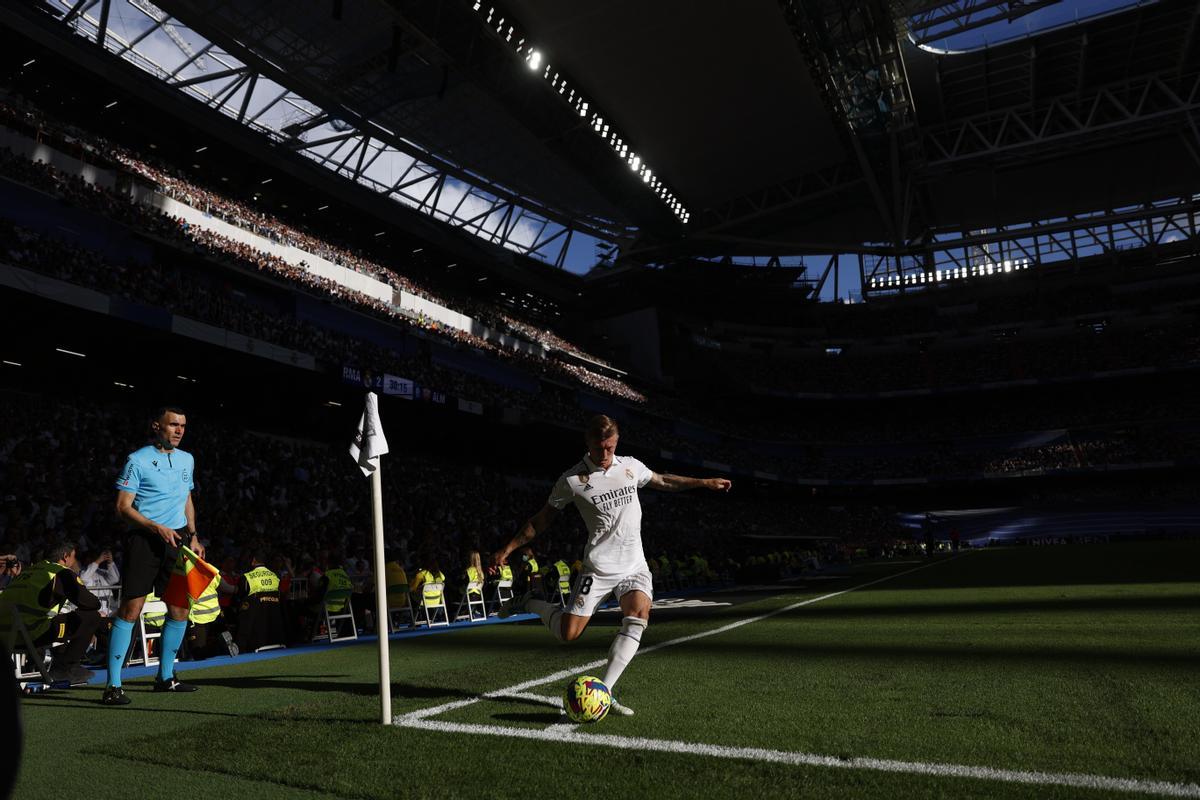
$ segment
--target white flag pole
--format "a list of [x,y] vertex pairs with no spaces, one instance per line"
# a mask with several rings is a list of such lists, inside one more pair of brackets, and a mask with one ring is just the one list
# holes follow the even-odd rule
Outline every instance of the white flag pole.
[[390,623],[387,604],[383,524],[381,468],[377,467],[372,474],[373,523],[374,530],[376,611],[375,623],[378,635],[381,713],[381,724],[392,725],[392,719],[390,685],[390,664],[389,639]]
[[379,640],[378,644],[381,720],[384,725],[392,725],[390,685],[390,662],[388,634],[390,627],[387,611],[386,582],[382,504],[381,457],[389,451],[378,413],[377,396],[368,390],[365,400],[364,412],[361,418],[355,438],[348,450],[365,475],[370,475],[372,480],[372,492],[374,547],[374,569],[376,592],[376,626]]

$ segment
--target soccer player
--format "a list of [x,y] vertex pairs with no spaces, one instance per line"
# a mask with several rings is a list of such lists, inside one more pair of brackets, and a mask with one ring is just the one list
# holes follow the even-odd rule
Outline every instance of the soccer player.
[[[125,545],[123,596],[110,636],[108,658],[108,683],[102,699],[102,704],[117,706],[130,704],[121,684],[121,670],[132,636],[133,629],[151,589],[161,598],[170,578],[181,540],[190,538],[189,547],[203,558],[204,550],[196,534],[196,518],[191,493],[194,487],[194,458],[178,448],[186,430],[186,416],[182,409],[166,406],[156,412],[150,424],[151,443],[129,454],[117,483],[116,514],[128,527]],[[175,659],[186,630],[189,608],[167,605],[167,618],[161,634],[159,671],[153,689],[157,692],[184,693],[196,691],[199,687],[178,681],[174,676]]]
[[545,530],[566,505],[573,502],[583,518],[588,534],[582,568],[575,581],[567,607],[533,598],[531,590],[501,609],[499,616],[506,617],[525,610],[538,614],[551,633],[562,642],[574,641],[583,633],[596,609],[610,593],[618,600],[622,613],[621,627],[611,646],[603,681],[611,690],[636,653],[649,618],[653,594],[652,579],[643,550],[641,538],[641,508],[636,490],[645,487],[666,491],[679,491],[697,488],[728,492],[732,482],[723,478],[696,478],[654,473],[637,459],[615,455],[620,433],[616,422],[603,414],[589,420],[584,435],[587,452],[583,459],[559,477],[545,506],[521,526],[512,540],[492,557],[494,566],[504,565],[509,555]]

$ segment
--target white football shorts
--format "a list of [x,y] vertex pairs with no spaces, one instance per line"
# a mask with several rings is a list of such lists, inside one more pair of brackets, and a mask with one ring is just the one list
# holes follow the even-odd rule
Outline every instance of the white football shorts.
[[569,614],[590,617],[610,594],[619,602],[621,596],[630,591],[642,591],[653,601],[653,583],[651,574],[646,566],[642,565],[639,570],[622,575],[606,575],[583,571],[575,579],[569,601],[565,610]]

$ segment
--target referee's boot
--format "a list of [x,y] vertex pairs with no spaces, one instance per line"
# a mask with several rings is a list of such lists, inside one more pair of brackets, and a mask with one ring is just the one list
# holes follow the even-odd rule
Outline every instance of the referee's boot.
[[181,682],[174,676],[165,680],[156,678],[152,691],[158,693],[164,692],[173,693],[186,693],[195,692],[199,690],[198,686]]
[[106,688],[101,701],[102,704],[108,706],[120,706],[129,705],[131,702],[130,698],[126,695],[122,687],[118,686],[111,686]]

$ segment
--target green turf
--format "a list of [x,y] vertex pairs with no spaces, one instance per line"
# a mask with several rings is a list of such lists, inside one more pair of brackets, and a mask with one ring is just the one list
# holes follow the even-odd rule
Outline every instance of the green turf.
[[[1200,783],[1200,542],[1169,542],[977,552],[733,630],[638,656],[620,683],[620,697],[638,714],[608,718],[579,732],[815,753]],[[560,797],[939,797],[1102,797],[1116,794],[1091,790],[822,767],[805,767],[378,726],[372,647],[343,647],[282,659],[187,673],[204,691],[188,697],[161,697],[132,684],[133,706],[121,710],[98,707],[99,689],[51,693],[24,703],[27,753],[16,798],[39,797],[44,786],[88,798],[130,797],[130,785],[199,792],[251,792],[258,797],[520,797],[548,791]],[[395,643],[392,647],[394,712],[398,714],[471,697],[603,657],[614,630],[611,616],[570,647],[558,646],[538,624],[491,626]],[[866,564],[843,582],[826,581],[685,620],[651,622],[644,647],[751,617],[852,584],[911,569],[913,564]],[[485,700],[437,716],[438,720],[537,730],[559,721],[553,709],[528,702]],[[561,687],[556,682],[529,691],[551,696]]]

